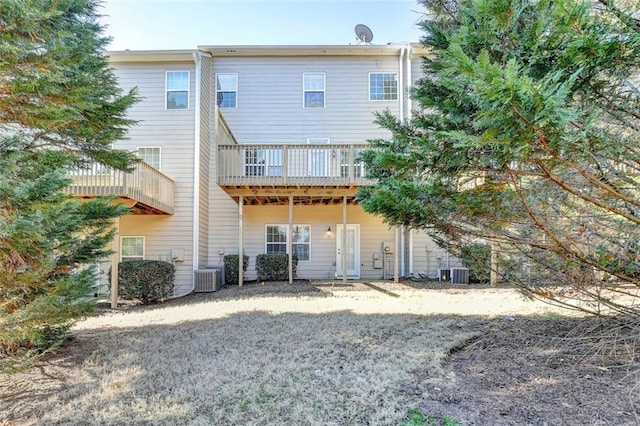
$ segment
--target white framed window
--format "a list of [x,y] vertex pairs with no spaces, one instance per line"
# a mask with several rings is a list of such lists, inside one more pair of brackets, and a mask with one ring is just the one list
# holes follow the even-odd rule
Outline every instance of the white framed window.
[[325,108],[325,73],[321,72],[310,72],[306,73],[303,73],[303,108]]
[[166,109],[188,109],[189,105],[189,95],[190,71],[166,71]]
[[134,260],[144,260],[145,256],[145,237],[141,236],[120,236],[120,261],[122,262]]
[[223,108],[237,108],[237,101],[238,73],[216,73],[216,100],[218,107]]
[[[283,254],[287,253],[288,230],[289,226],[285,224],[268,224],[265,228],[265,250],[267,254],[271,254],[276,253]],[[297,257],[299,261],[310,261],[310,237],[311,225],[304,225],[294,224],[292,227],[292,248],[293,252]]]
[[398,100],[398,73],[369,73],[369,100],[374,101],[383,101]]
[[137,147],[137,156],[142,160],[159,171],[161,168],[161,147]]

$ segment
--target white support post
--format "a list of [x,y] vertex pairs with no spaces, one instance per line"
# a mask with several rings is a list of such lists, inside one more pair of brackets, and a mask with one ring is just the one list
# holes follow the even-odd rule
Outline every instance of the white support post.
[[288,231],[289,237],[287,240],[288,264],[289,284],[293,284],[293,249],[292,251],[293,243],[292,241],[293,237],[293,196],[289,196],[289,214]]
[[243,243],[243,196],[240,196],[239,199],[239,263],[238,268],[239,266],[238,277],[238,284],[241,288],[243,285],[244,276],[243,265],[244,260]]
[[348,271],[347,258],[347,196],[343,196],[343,218],[342,241],[342,254],[341,252],[342,259],[343,279],[343,283],[347,284],[347,275]]
[[498,267],[497,263],[498,257],[498,250],[496,242],[492,241],[490,247],[491,247],[490,266],[490,285],[496,286],[498,282]]
[[394,240],[394,244],[395,248],[394,253],[394,283],[398,283],[399,281],[399,248],[400,250],[399,243],[399,227],[395,226]]
[[119,249],[119,218],[115,218],[113,224],[115,232],[112,242],[112,249],[113,253],[111,256],[111,283],[110,281],[111,289],[111,309],[117,309],[118,293],[118,283]]

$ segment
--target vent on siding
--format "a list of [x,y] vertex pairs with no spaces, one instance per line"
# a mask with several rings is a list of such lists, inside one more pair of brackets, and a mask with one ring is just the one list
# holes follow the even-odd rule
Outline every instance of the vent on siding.
[[195,287],[194,292],[213,292],[219,290],[221,285],[220,275],[219,277],[220,271],[217,269],[208,269],[204,270],[196,270],[194,273]]

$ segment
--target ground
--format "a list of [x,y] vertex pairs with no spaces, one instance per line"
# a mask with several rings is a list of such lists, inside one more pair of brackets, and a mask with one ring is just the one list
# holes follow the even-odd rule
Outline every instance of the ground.
[[[410,412],[419,412],[436,423],[448,417],[460,425],[530,425],[639,424],[635,335],[619,321],[578,317],[542,304],[521,299],[513,289],[478,286],[443,286],[433,283],[301,283],[257,283],[174,300],[164,304],[142,307],[129,303],[114,311],[102,307],[96,315],[79,323],[74,330],[77,337],[71,344],[27,373],[0,379],[0,424],[336,424],[401,424]],[[617,347],[603,341],[617,335]]]

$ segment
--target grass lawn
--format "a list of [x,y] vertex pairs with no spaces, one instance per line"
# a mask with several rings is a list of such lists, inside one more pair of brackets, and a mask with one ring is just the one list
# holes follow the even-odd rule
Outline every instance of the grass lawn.
[[546,305],[523,300],[513,289],[468,288],[420,289],[386,283],[355,283],[345,287],[313,284],[255,284],[239,289],[224,289],[215,293],[190,296],[161,305],[104,311],[75,325],[75,340],[57,354],[29,371],[12,377],[0,377],[0,424],[198,424],[383,425],[398,425],[424,400],[425,393],[412,385],[417,377],[436,388],[451,379],[442,364],[453,349],[478,336],[491,316],[540,314],[554,309]]

